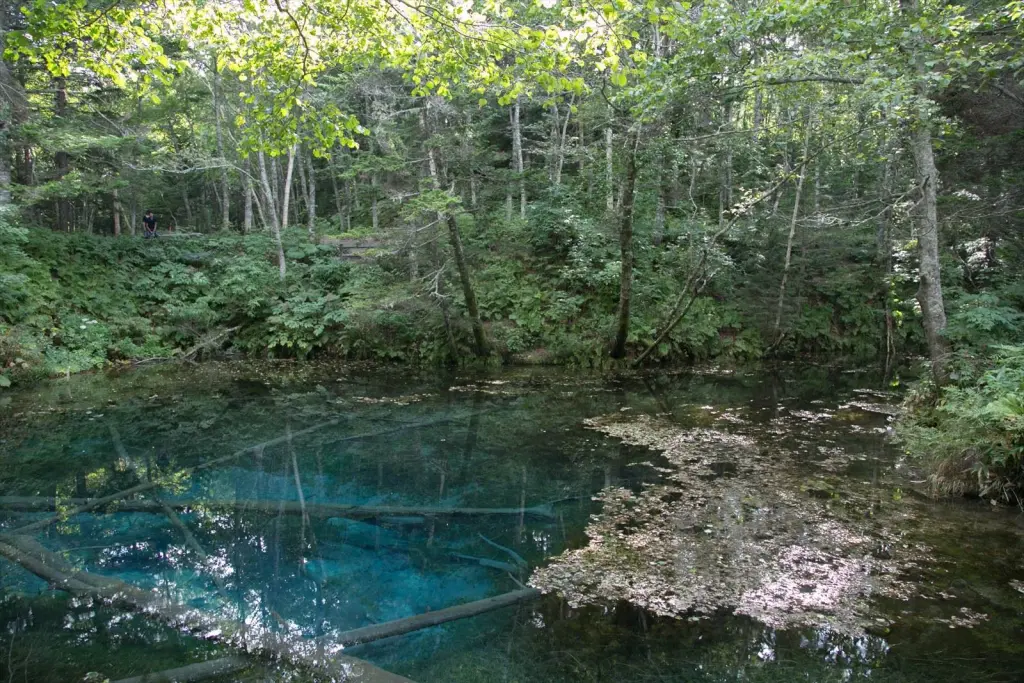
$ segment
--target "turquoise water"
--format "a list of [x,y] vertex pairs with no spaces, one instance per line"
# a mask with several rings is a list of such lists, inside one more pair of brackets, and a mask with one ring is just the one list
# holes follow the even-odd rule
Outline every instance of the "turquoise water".
[[[295,643],[330,643],[348,630],[425,613],[515,590],[522,581],[557,590],[542,599],[343,651],[414,681],[919,681],[1017,681],[1024,662],[1024,529],[1019,512],[971,502],[933,502],[918,495],[920,476],[888,441],[885,406],[899,401],[891,388],[865,374],[790,369],[772,374],[692,374],[609,377],[530,370],[463,376],[317,366],[223,364],[188,368],[162,367],[59,381],[35,390],[5,393],[1,410],[0,533],[46,518],[52,497],[61,510],[150,481],[159,483],[124,502],[62,519],[29,535],[75,568],[120,579],[207,617]],[[0,679],[42,681],[81,680],[91,672],[113,680],[227,655],[222,633],[188,633],[148,616],[66,595],[10,560],[0,560]],[[221,680],[317,680],[315,671],[255,657],[252,668]],[[375,509],[373,513],[341,514],[331,504]],[[464,510],[460,515],[433,515],[438,508]]]

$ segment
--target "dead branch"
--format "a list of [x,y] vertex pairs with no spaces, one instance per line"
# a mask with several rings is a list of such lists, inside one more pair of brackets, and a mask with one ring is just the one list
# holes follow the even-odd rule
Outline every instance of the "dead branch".
[[192,361],[198,352],[213,345],[224,337],[238,330],[240,326],[233,327],[224,329],[217,333],[202,340],[188,350],[178,355],[181,360]]

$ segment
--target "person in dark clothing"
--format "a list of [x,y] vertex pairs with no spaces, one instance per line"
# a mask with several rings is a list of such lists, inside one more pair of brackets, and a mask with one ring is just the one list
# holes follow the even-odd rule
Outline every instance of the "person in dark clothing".
[[152,210],[148,210],[143,218],[144,230],[144,238],[158,237],[156,230],[157,222]]

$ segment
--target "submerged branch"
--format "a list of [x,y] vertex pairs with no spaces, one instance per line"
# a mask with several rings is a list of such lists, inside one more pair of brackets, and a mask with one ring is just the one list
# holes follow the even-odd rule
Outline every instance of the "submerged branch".
[[492,547],[509,555],[520,567],[525,568],[529,566],[525,559],[521,557],[518,553],[507,547],[499,544],[491,540],[479,532],[478,536],[486,543]]
[[386,671],[368,662],[341,654],[341,644],[312,641],[303,637],[301,633],[277,633],[205,613],[198,609],[182,605],[123,581],[76,569],[60,556],[48,550],[32,538],[22,536],[0,535],[0,556],[16,563],[55,587],[82,596],[88,596],[155,618],[174,627],[202,634],[205,638],[217,641],[248,654],[284,660],[294,665],[328,676],[329,680],[346,681],[355,679],[362,683],[411,683],[408,679]]
[[538,589],[527,588],[456,606],[419,615],[343,632],[336,637],[332,637],[332,641],[346,647],[370,642],[404,634],[452,621],[474,616],[505,607],[540,598],[542,594]]
[[246,659],[238,656],[230,656],[143,675],[118,680],[113,683],[194,683],[216,677],[226,676],[237,673],[249,668],[250,664]]
[[[409,516],[444,517],[517,516],[524,513],[531,516],[552,519],[555,515],[549,506],[543,505],[526,508],[452,507],[412,506],[368,506],[306,502],[304,507],[299,501],[276,500],[215,500],[187,499],[162,501],[141,499],[123,501],[118,504],[116,512],[164,513],[164,505],[174,510],[235,509],[272,514],[282,513],[297,515],[305,514],[312,518],[341,517],[351,519],[364,519],[378,517],[404,517]],[[53,510],[57,503],[77,505],[76,512],[92,510],[112,502],[112,496],[94,501],[79,498],[57,499],[46,497],[27,497],[5,496],[0,498],[0,508],[23,511]],[[39,528],[40,521],[16,530],[22,534],[21,529]]]

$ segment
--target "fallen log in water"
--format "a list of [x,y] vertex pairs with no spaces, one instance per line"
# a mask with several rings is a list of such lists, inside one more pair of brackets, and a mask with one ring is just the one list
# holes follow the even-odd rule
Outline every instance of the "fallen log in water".
[[518,573],[519,567],[511,564],[485,558],[467,555],[453,552],[449,556],[455,559],[510,573]]
[[[163,485],[161,479],[155,479],[150,481],[141,483],[124,490],[99,499],[92,499],[74,509],[62,514],[56,514],[48,518],[36,521],[14,530],[12,533],[23,534],[33,533],[43,529],[54,523],[78,514],[86,512],[129,497],[142,492],[148,491]],[[336,418],[299,431],[246,447],[231,454],[210,460],[191,468],[187,468],[182,472],[190,474],[242,456],[248,453],[260,451],[268,447],[285,442],[291,438],[318,430],[330,426],[338,424],[342,418]]]
[[[208,509],[235,509],[272,514],[280,513],[298,515],[305,513],[308,517],[325,518],[369,519],[379,517],[460,517],[525,515],[553,519],[555,515],[547,505],[524,508],[428,507],[404,506],[369,506],[306,502],[304,509],[299,501],[245,500],[214,500],[192,499],[158,501],[145,499],[129,500],[119,500],[113,496],[97,499],[72,498],[55,500],[51,497],[33,497],[1,496],[0,508],[22,511],[53,511],[56,504],[78,506],[69,515],[92,510],[116,502],[115,512],[127,512],[164,513],[163,504],[175,510]],[[36,530],[50,524],[46,519],[17,529],[12,533],[21,533],[25,530]]]
[[118,680],[113,683],[195,683],[212,678],[237,673],[251,667],[250,661],[238,656],[230,656],[158,672]]
[[[75,509],[40,520],[11,531],[18,534],[31,534],[69,517],[86,512],[149,490],[162,486],[164,482],[159,479],[154,479],[99,499],[92,499]],[[174,475],[190,474],[242,456],[248,453],[258,452],[289,441],[297,437],[331,426],[339,424],[343,418],[339,417],[238,450],[231,454],[212,459],[196,466],[179,471]],[[342,442],[366,439],[429,426],[461,420],[494,410],[490,408],[465,415],[442,418],[437,420],[408,424],[393,428],[343,437],[331,442]],[[117,436],[115,443],[120,442]]]
[[331,637],[331,642],[344,646],[351,646],[371,642],[420,630],[444,623],[474,616],[527,601],[538,599],[542,594],[538,589],[526,588],[492,597],[415,616],[351,630]]
[[209,555],[178,515],[174,509],[158,498],[153,500],[158,503],[169,520],[181,533],[186,543],[198,557],[201,565],[211,577],[222,597],[227,597],[227,589],[225,583],[211,563]]
[[59,555],[50,551],[29,536],[0,535],[0,555],[19,565],[55,587],[80,596],[89,596],[140,613],[153,616],[175,628],[183,628],[241,651],[273,660],[278,659],[329,677],[331,681],[356,681],[360,683],[412,683],[408,679],[386,671],[368,662],[341,654],[343,646],[332,642],[305,639],[301,633],[276,633],[264,628],[257,628],[172,602],[160,596],[119,580],[76,569]]

